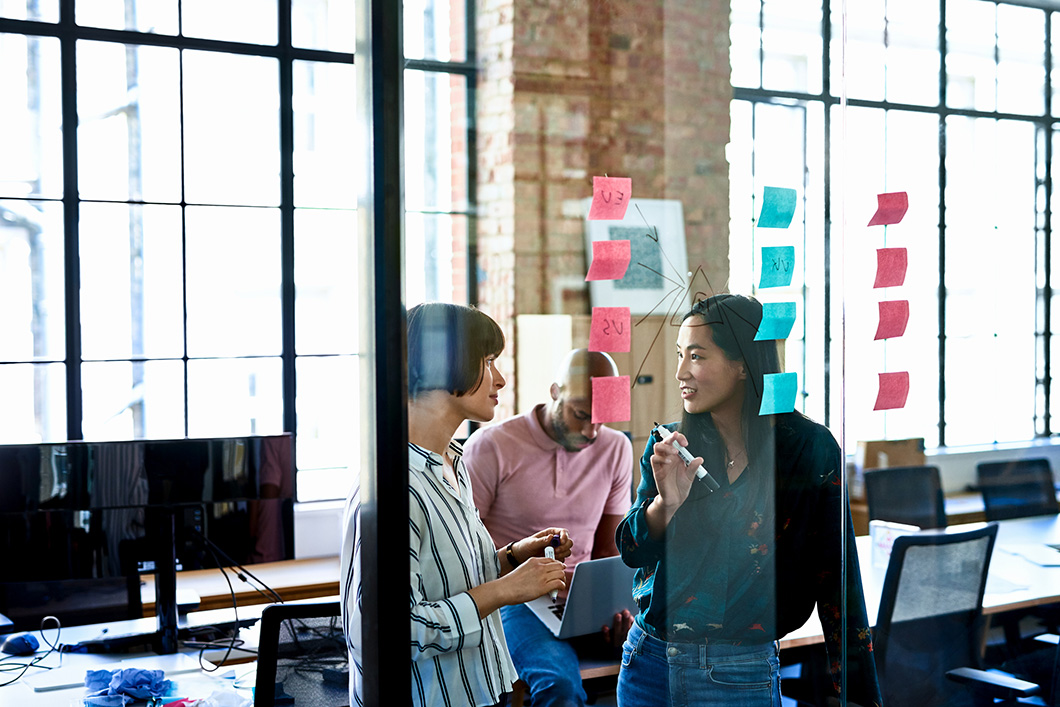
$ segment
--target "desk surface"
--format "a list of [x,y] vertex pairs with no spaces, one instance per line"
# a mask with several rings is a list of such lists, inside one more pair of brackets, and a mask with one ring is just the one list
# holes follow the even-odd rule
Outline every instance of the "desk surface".
[[[1060,567],[1043,567],[1005,549],[1018,545],[1036,543],[1060,543],[1060,516],[1041,516],[1037,517],[999,521],[998,535],[991,561],[982,612],[987,615],[998,614],[1019,609],[1060,602]],[[868,615],[875,624],[887,566],[874,566],[870,536],[859,536],[856,541]],[[814,614],[805,625],[781,641],[782,648],[820,643],[823,639],[819,618]],[[957,531],[969,529],[979,524],[970,524],[962,526],[951,526],[948,530]]]

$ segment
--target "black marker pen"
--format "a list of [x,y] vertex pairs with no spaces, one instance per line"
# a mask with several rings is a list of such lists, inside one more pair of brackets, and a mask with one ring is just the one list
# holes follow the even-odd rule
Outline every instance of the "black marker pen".
[[[720,488],[719,484],[709,473],[702,464],[696,472],[697,479],[704,482],[712,492]],[[690,452],[676,441],[671,442],[682,461],[688,466],[694,459]],[[655,426],[650,434],[657,443],[662,441],[665,436],[670,434],[670,431],[655,422]]]

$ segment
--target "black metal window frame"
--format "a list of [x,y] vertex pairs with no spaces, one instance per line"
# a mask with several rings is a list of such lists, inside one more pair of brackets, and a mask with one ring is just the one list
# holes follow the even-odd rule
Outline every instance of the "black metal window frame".
[[[1053,201],[1053,135],[1060,117],[1052,115],[1053,101],[1052,73],[1053,69],[1052,22],[1060,18],[1060,7],[1030,0],[980,0],[995,5],[1015,5],[1040,10],[1044,16],[1043,67],[1045,71],[1044,96],[1045,111],[1041,116],[947,107],[947,79],[946,0],[939,0],[938,52],[939,97],[937,105],[923,105],[849,98],[844,102],[851,107],[937,115],[939,123],[939,142],[938,323],[938,413],[939,447],[946,446],[946,230],[946,191],[947,119],[952,116],[1032,123],[1046,137],[1037,144],[1044,144],[1036,158],[1044,163],[1044,178],[1037,178],[1037,186],[1043,188],[1046,207],[1036,228],[1036,261],[1033,266],[1042,283],[1037,287],[1035,332],[1037,365],[1035,377],[1036,398],[1043,400],[1043,409],[1027,411],[1034,418],[1035,437],[1049,437],[1053,434],[1051,417],[1052,289],[1051,283],[1052,233],[1051,205]],[[822,0],[821,32],[822,46],[822,91],[814,93],[733,86],[733,99],[753,103],[774,103],[784,105],[818,103],[824,106],[824,273],[824,353],[823,378],[826,426],[834,423],[830,392],[838,363],[831,360],[831,344],[833,337],[832,303],[835,296],[830,277],[834,264],[831,260],[832,244],[832,108],[842,104],[841,97],[834,95],[831,74],[832,0]],[[759,17],[759,86],[763,84],[761,70],[766,55],[761,36],[765,24],[764,5]]]

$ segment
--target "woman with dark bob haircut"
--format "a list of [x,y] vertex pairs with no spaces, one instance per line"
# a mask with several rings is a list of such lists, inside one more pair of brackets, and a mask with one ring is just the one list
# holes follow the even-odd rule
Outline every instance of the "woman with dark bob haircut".
[[[491,421],[505,380],[495,366],[505,339],[497,324],[481,311],[462,305],[427,303],[410,308],[407,316],[409,465],[409,526],[412,705],[472,706],[504,704],[517,676],[505,642],[499,607],[520,604],[564,587],[564,560],[573,546],[565,528],[546,528],[498,551],[477,513],[461,447],[451,439],[464,420]],[[356,487],[347,505],[342,567],[343,619],[353,668],[350,672],[350,705],[362,705],[359,501]],[[555,560],[543,556],[556,537]]]
[[[668,425],[669,435],[649,442],[640,462],[641,478],[635,502],[615,534],[625,564],[637,568],[633,593],[640,610],[625,642],[618,686],[618,702],[625,707],[701,704],[748,707],[780,707],[779,640],[804,624],[816,607],[823,627],[836,698],[841,684],[842,606],[847,613],[847,700],[865,706],[881,704],[851,522],[846,514],[847,586],[842,588],[841,495],[842,452],[829,431],[798,412],[760,415],[765,375],[781,372],[775,340],[754,340],[762,317],[762,304],[750,297],[723,293],[697,302],[684,317],[677,336],[678,379],[684,410],[681,422]],[[721,487],[715,491],[695,477],[702,465]],[[672,443],[686,447],[695,458],[686,468]]]

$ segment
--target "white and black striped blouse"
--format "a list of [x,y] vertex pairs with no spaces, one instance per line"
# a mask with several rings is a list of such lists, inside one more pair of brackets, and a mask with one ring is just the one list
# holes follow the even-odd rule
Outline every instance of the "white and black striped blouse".
[[[443,477],[441,456],[409,443],[410,588],[412,704],[426,706],[491,705],[500,701],[517,677],[508,652],[498,611],[480,621],[478,610],[467,589],[498,577],[499,565],[494,545],[474,506],[469,477],[461,459],[462,448],[453,441],[448,451],[457,475],[458,489],[453,489]],[[348,503],[342,557],[344,620],[351,659],[351,705],[361,705],[360,623],[361,619],[359,507],[356,490]]]

